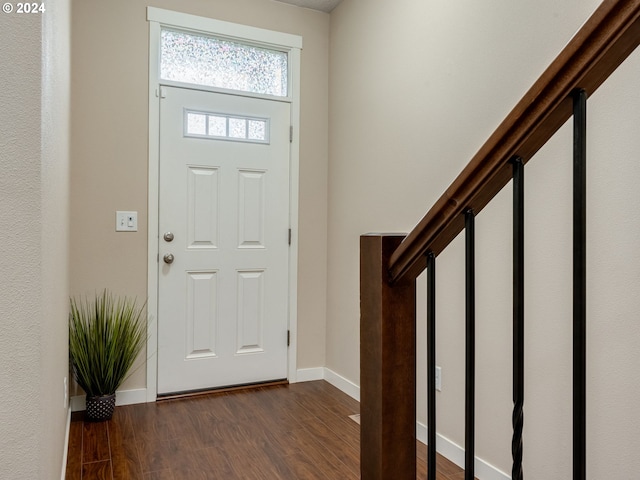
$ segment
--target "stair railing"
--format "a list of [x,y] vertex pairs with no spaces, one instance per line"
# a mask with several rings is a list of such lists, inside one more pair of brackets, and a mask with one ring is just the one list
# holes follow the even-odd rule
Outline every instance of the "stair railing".
[[427,324],[428,480],[436,479],[435,290],[436,258],[460,232],[465,231],[465,480],[474,480],[475,340],[474,218],[509,181],[513,181],[513,397],[512,480],[522,480],[524,367],[524,166],[571,116],[574,124],[573,294],[573,480],[586,479],[586,100],[616,69],[640,43],[640,0],[605,0],[505,119],[441,197],[408,235],[367,234],[361,237],[361,479],[366,480],[412,480],[416,478],[416,296],[415,279],[427,269]]

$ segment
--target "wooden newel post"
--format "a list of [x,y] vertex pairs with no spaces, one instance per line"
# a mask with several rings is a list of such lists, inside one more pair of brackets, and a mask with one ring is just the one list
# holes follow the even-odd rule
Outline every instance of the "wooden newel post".
[[361,480],[412,480],[416,478],[416,370],[415,279],[401,280],[391,286],[388,281],[389,257],[404,237],[399,235],[371,234],[361,236],[360,278],[361,286],[360,356],[361,376]]

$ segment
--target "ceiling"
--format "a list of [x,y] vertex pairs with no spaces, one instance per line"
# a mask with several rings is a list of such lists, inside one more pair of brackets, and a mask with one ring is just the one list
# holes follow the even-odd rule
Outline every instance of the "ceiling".
[[275,0],[284,3],[326,12],[328,13],[332,11],[342,0]]

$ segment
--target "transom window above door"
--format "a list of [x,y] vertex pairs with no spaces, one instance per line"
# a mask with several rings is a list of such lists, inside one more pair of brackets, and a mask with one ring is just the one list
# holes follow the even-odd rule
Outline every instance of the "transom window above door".
[[189,33],[175,30],[163,29],[161,33],[160,66],[160,78],[164,80],[280,97],[288,97],[288,53],[259,47],[195,33]]

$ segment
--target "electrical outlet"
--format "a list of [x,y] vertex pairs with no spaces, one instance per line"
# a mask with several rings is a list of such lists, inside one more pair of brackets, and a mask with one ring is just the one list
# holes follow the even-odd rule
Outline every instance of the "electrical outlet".
[[63,391],[64,389],[63,396],[63,405],[65,409],[67,409],[69,404],[69,395],[68,382],[68,378],[64,376],[63,381]]
[[436,366],[435,382],[437,391],[442,391],[442,375],[441,368],[440,366]]

